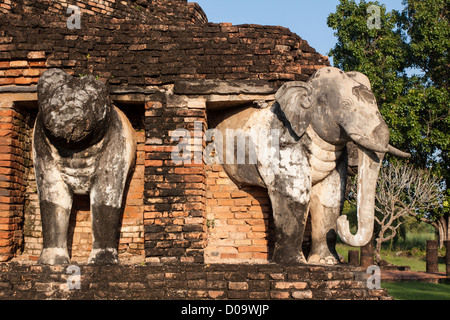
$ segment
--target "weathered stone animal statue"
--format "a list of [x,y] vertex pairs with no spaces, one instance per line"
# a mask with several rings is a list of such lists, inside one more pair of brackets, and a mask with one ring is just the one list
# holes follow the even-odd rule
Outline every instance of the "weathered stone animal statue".
[[[216,126],[224,138],[228,129],[241,130],[252,138],[259,132],[267,132],[268,136],[262,140],[272,141],[279,136],[279,152],[274,148],[263,149],[264,141],[253,142],[253,147],[246,146],[247,158],[252,152],[257,155],[256,164],[237,162],[235,157],[231,163],[224,158],[224,168],[230,177],[239,185],[253,185],[267,188],[271,202],[276,230],[276,237],[273,260],[278,263],[288,265],[301,263],[338,264],[338,256],[335,250],[336,234],[340,236],[343,241],[353,246],[362,246],[368,243],[373,234],[375,188],[382,159],[387,152],[402,157],[410,156],[389,145],[389,130],[378,109],[368,78],[361,73],[353,72],[346,73],[336,68],[326,67],[316,72],[308,82],[290,82],[283,85],[276,94],[276,103],[264,109],[245,107],[225,113]],[[355,235],[351,234],[346,216],[340,216],[345,194],[347,175],[347,155],[346,144],[352,140],[358,147],[358,230]],[[307,262],[302,252],[302,244],[307,216],[311,214],[312,232],[312,247]],[[239,146],[227,146],[224,142],[223,155]]]
[[88,260],[89,264],[115,264],[119,262],[117,248],[120,231],[120,219],[123,196],[127,177],[134,163],[136,150],[136,143],[132,126],[124,114],[111,104],[106,85],[90,76],[80,78],[74,77],[58,69],[50,69],[42,74],[38,84],[38,96],[39,110],[34,128],[33,143],[33,156],[42,223],[43,235],[43,249],[38,262],[42,264],[64,264],[70,261],[67,246],[67,237],[72,203],[74,194],[90,194],[93,246]]

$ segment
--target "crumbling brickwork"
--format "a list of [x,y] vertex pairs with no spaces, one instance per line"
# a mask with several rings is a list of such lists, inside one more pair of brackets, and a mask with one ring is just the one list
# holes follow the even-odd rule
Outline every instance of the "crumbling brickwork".
[[[263,190],[255,189],[238,190],[226,176],[220,166],[207,166],[204,162],[188,164],[173,164],[171,154],[177,143],[170,138],[175,129],[186,129],[193,134],[195,121],[202,124],[199,133],[208,129],[208,110],[213,107],[230,108],[242,101],[251,103],[256,99],[273,99],[273,93],[286,81],[308,79],[315,70],[329,64],[327,58],[319,54],[297,35],[282,27],[209,23],[199,5],[182,0],[33,1],[29,0],[12,1],[4,0],[0,5],[0,90],[1,112],[16,112],[18,117],[33,118],[37,110],[36,83],[44,70],[56,67],[78,76],[90,73],[108,84],[116,102],[125,109],[142,106],[142,120],[133,122],[138,138],[138,158],[126,199],[119,250],[145,256],[148,262],[174,262],[243,261],[266,262],[270,256],[271,228],[269,200]],[[2,136],[1,175],[0,255],[7,260],[24,249],[30,259],[36,259],[41,247],[40,216],[32,167],[10,159],[19,155],[31,162],[30,148],[27,144],[11,145]],[[72,256],[85,257],[91,246],[89,205],[82,196],[75,203],[71,224]],[[274,88],[263,94],[232,93],[232,99],[223,93],[206,92],[209,87],[200,81],[248,82],[253,86]],[[65,12],[69,4],[81,7],[81,29],[68,29],[66,23],[69,15]],[[8,115],[2,123],[4,135],[19,136],[20,125],[11,126],[13,117]],[[198,92],[183,92],[180,81],[199,81]],[[25,100],[30,107],[18,113],[13,108]],[[194,146],[193,154],[203,147],[201,142]],[[32,133],[29,124],[27,138]]]
[[[194,121],[202,124],[199,130],[203,132],[205,125],[205,108],[196,109],[181,105],[173,101],[167,100],[163,102],[157,101],[146,103],[146,133],[148,137],[146,145],[145,175],[146,179],[145,188],[145,210],[144,217],[146,257],[152,262],[172,262],[176,261],[187,262],[204,262],[203,251],[206,239],[205,210],[205,170],[202,162],[186,164],[173,162],[172,155],[173,148],[178,142],[172,141],[171,134],[174,130],[185,129],[190,132],[194,132]],[[199,144],[200,151],[203,144]]]
[[[69,290],[68,281],[70,276],[65,266],[20,266],[0,265],[0,299],[119,299],[186,300],[198,299],[209,300],[320,300],[336,299],[355,300],[392,300],[384,289],[371,290],[366,287],[367,275],[359,268],[336,266],[331,267],[309,266],[302,266],[286,268],[278,265],[195,265],[183,264],[181,265],[144,266],[80,266],[80,288]],[[24,283],[23,278],[30,279]]]
[[244,262],[252,261],[257,262],[264,262],[268,260],[273,249],[274,230],[272,220],[270,203],[266,189],[249,187],[240,189],[231,181],[221,165],[207,166],[207,205],[208,245],[206,253],[209,262],[239,261]]
[[120,0],[108,0],[86,1],[67,0],[49,1],[17,0],[3,0],[0,4],[0,11],[6,13],[22,15],[27,14],[41,15],[48,14],[66,15],[67,9],[69,5],[73,5],[77,6],[82,10],[82,14],[92,16],[99,15],[114,18],[138,20],[149,24],[161,22],[181,24],[203,23],[207,21],[207,17],[199,5],[195,3],[189,3],[185,0],[130,0],[126,1]]
[[31,166],[31,145],[28,127],[30,123],[26,116],[24,111],[17,107],[13,104],[5,102],[0,102],[0,261],[5,261],[13,257],[16,252],[21,252],[23,248],[23,229],[25,202],[25,193],[27,185],[26,177]]

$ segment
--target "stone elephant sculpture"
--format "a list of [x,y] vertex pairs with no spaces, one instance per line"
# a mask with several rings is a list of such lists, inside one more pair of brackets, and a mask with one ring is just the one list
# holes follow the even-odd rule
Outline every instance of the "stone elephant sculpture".
[[[389,145],[389,130],[378,109],[368,78],[361,73],[353,72],[345,73],[337,68],[327,67],[319,70],[306,82],[290,82],[283,85],[276,94],[276,101],[270,107],[259,109],[250,106],[228,111],[218,119],[216,128],[224,138],[230,130],[239,130],[253,142],[245,145],[245,153],[249,159],[255,153],[257,160],[253,163],[237,161],[233,150],[240,148],[234,140],[226,139],[222,147],[224,168],[230,177],[238,186],[247,185],[259,186],[267,189],[273,211],[276,234],[273,261],[285,265],[304,263],[323,264],[338,264],[338,256],[335,250],[336,234],[345,242],[353,246],[362,246],[368,243],[373,234],[375,188],[382,159],[387,152],[403,157],[409,155]],[[358,232],[351,235],[346,215],[340,216],[343,204],[347,178],[347,155],[346,144],[351,141],[358,147]],[[302,244],[307,216],[311,214],[312,234],[312,247],[307,261],[302,252]],[[263,147],[267,141],[277,140],[277,147]],[[268,132],[261,140],[253,141],[259,132]]]
[[74,194],[90,194],[93,246],[88,260],[89,264],[115,264],[119,262],[117,248],[120,231],[121,210],[124,191],[128,175],[135,161],[136,147],[135,133],[130,123],[124,114],[111,104],[106,85],[96,80],[92,75],[80,78],[72,76],[59,69],[50,69],[43,73],[38,82],[38,99],[39,109],[33,133],[33,156],[42,223],[43,239],[43,250],[37,262],[43,264],[64,264],[70,261],[67,246],[67,237],[71,210]]

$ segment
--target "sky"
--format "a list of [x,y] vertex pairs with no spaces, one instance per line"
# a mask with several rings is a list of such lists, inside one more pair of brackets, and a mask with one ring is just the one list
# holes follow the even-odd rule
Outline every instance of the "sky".
[[[336,42],[332,29],[327,26],[327,18],[330,13],[335,12],[336,8],[340,1],[338,0],[189,0],[189,2],[197,2],[205,12],[210,22],[218,23],[223,22],[233,23],[234,25],[247,24],[273,25],[286,27],[306,41],[321,54],[326,55],[334,46]],[[395,9],[400,11],[403,7],[402,0],[378,0],[380,3],[385,5],[388,11]]]

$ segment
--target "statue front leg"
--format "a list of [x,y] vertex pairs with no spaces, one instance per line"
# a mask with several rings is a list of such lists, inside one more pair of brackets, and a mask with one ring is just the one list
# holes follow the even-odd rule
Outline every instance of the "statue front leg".
[[335,248],[337,237],[336,226],[337,228],[337,219],[339,218],[345,198],[345,193],[347,174],[347,161],[340,161],[336,169],[331,172],[329,176],[317,184],[312,189],[310,210],[312,230],[312,245],[311,252],[308,258],[308,263],[317,264],[326,264],[331,265],[339,263],[339,258]]
[[107,193],[109,188],[105,188],[100,195],[98,188],[95,188],[91,193],[91,212],[92,228],[93,246],[88,261],[89,264],[101,264],[105,265],[110,264],[119,264],[118,251],[118,244],[120,236],[121,220],[122,209],[121,208],[122,197],[120,194],[123,190],[123,188],[119,186],[120,190],[116,190],[112,192]]
[[[60,181],[51,181],[47,179],[43,181],[39,179],[38,186],[43,238],[43,249],[37,263],[53,265],[65,264],[70,262],[67,246],[67,236],[72,204],[72,194],[64,182]],[[48,174],[50,177],[55,175]]]
[[93,203],[91,206],[92,231],[93,241],[93,247],[90,255],[88,261],[89,264],[119,264],[118,252],[117,250],[120,234],[121,207],[119,208],[103,204]]
[[274,251],[272,260],[277,263],[283,265],[294,265],[306,263],[306,260],[302,251],[302,246],[309,205],[309,195],[307,191],[300,197],[293,197],[285,192],[277,190],[276,185],[274,189],[269,188],[269,196],[271,201],[276,231],[276,238]]

